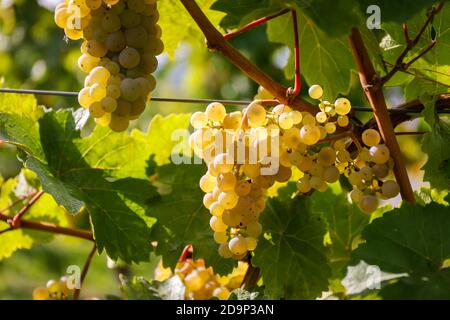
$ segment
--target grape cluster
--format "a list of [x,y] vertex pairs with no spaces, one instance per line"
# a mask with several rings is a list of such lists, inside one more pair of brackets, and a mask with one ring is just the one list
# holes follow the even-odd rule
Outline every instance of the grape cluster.
[[58,280],[49,280],[46,285],[46,287],[39,287],[34,290],[32,296],[33,300],[67,300],[73,292],[67,286],[67,277],[62,277]]
[[83,89],[79,92],[78,101],[83,108],[89,109],[90,114],[100,126],[108,126],[114,131],[118,132],[126,130],[129,125],[129,121],[137,119],[144,110],[150,94],[156,86],[156,81],[152,74],[157,69],[158,63],[156,56],[162,53],[164,48],[161,38],[161,29],[157,23],[159,17],[156,0],[66,0],[55,8],[55,21],[58,26],[64,29],[66,36],[70,39],[75,40],[84,39],[80,49],[82,53],[78,61],[79,68],[87,74]]
[[348,176],[348,181],[352,184],[353,188],[350,194],[352,201],[358,204],[361,210],[365,212],[370,213],[377,209],[379,203],[379,199],[387,199],[395,197],[399,194],[400,189],[396,181],[388,178],[394,165],[393,161],[390,156],[390,152],[387,146],[381,143],[381,138],[379,132],[373,129],[366,129],[362,135],[362,142],[369,148],[361,148],[354,164],[347,172]]
[[178,262],[174,272],[182,281],[185,286],[185,298],[191,300],[207,300],[214,297],[223,300],[227,300],[230,294],[230,291],[228,287],[220,283],[220,277],[216,275],[211,267],[207,268],[205,267],[205,263],[203,259],[199,259],[195,260],[191,259],[186,259],[186,261]]
[[[347,98],[339,98],[333,103],[323,100],[323,89],[317,84],[308,89],[310,97],[319,100],[319,111],[315,114],[293,110],[287,105],[280,104],[268,110],[262,105],[263,101],[255,100],[242,111],[227,113],[223,105],[216,102],[207,106],[205,112],[195,112],[191,117],[191,124],[195,130],[190,137],[190,144],[195,154],[206,162],[209,171],[199,181],[200,189],[205,192],[203,204],[211,213],[210,226],[214,233],[214,239],[219,245],[219,253],[222,257],[240,260],[256,248],[258,238],[262,232],[262,227],[259,221],[260,215],[264,211],[266,190],[278,182],[282,183],[290,180],[294,168],[303,174],[297,182],[298,193],[307,195],[314,191],[324,192],[330,183],[338,181],[341,175],[345,175],[355,188],[351,198],[367,213],[374,211],[378,205],[377,195],[388,198],[398,195],[398,186],[394,180],[381,181],[389,174],[392,167],[388,148],[381,141],[379,134],[376,130],[371,129],[364,132],[361,139],[370,149],[361,147],[359,141],[353,141],[350,135],[343,138],[334,135],[338,129],[349,131],[351,104]],[[256,97],[270,98],[269,94],[261,89]],[[268,170],[274,162],[278,164],[275,170]],[[354,151],[351,147],[355,145],[359,146]]]

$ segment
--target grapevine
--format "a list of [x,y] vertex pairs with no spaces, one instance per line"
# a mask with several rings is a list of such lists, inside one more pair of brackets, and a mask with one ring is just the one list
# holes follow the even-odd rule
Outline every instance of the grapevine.
[[87,74],[84,84],[84,88],[79,92],[78,99],[79,103],[83,108],[88,109],[91,115],[99,126],[108,126],[114,131],[120,132],[128,128],[130,120],[135,120],[144,112],[150,93],[156,88],[156,81],[152,73],[157,69],[158,63],[156,56],[162,53],[164,48],[161,39],[161,29],[157,23],[159,17],[156,0],[67,0],[57,6],[55,10],[55,21],[58,26],[63,29],[67,37],[72,40],[83,39],[78,65],[81,70]]

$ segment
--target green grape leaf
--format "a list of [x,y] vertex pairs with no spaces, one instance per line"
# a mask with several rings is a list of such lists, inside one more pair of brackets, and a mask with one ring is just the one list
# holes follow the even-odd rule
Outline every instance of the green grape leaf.
[[134,130],[129,134],[125,133],[117,134],[106,128],[97,127],[91,135],[82,141],[82,145],[90,146],[90,148],[82,147],[86,150],[83,155],[84,159],[93,167],[103,170],[113,177],[120,178],[132,177],[134,178],[145,179],[149,176],[146,171],[148,159],[153,155],[153,161],[160,165],[170,162],[170,156],[172,151],[176,144],[184,142],[187,146],[187,138],[181,141],[172,139],[172,134],[177,130],[182,133],[189,127],[190,114],[172,114],[165,117],[158,115],[154,116],[151,121],[147,132],[143,133],[138,130]]
[[[148,261],[150,250],[150,233],[149,220],[144,220],[147,203],[158,195],[156,190],[148,181],[130,178],[113,181],[103,170],[91,166],[86,162],[84,157],[94,149],[98,141],[84,140],[80,137],[80,133],[75,127],[75,123],[72,115],[69,111],[47,112],[36,124],[30,119],[8,114],[0,114],[0,136],[8,138],[7,141],[16,144],[24,154],[23,159],[26,167],[37,174],[42,184],[43,190],[52,195],[59,204],[64,206],[71,214],[77,214],[83,207],[89,212],[97,245],[100,252],[105,249],[110,257],[114,259],[120,258],[127,262]],[[34,145],[28,145],[32,141]]]
[[328,225],[328,230],[331,242],[330,249],[330,261],[333,271],[340,273],[345,270],[346,265],[350,259],[353,248],[354,242],[360,235],[365,226],[369,225],[370,216],[362,212],[357,205],[349,203],[346,195],[342,192],[341,187],[337,186],[334,188],[329,188],[325,193],[316,192],[311,196],[312,210],[322,215],[327,219]]
[[427,163],[421,168],[425,171],[424,180],[429,181],[432,187],[439,189],[448,189],[450,182],[450,150],[449,146],[450,138],[450,124],[447,118],[440,118],[435,109],[435,100],[433,99],[424,103],[425,107],[423,112],[424,118],[431,128],[431,132],[424,134],[422,141],[422,151],[428,155]]
[[435,273],[425,274],[418,277],[414,277],[402,278],[397,281],[382,288],[379,294],[386,300],[446,300],[450,299],[450,269],[445,269]]
[[[316,84],[320,84],[324,89],[324,95],[327,100],[334,100],[340,93],[344,94],[348,92],[350,87],[351,70],[354,66],[349,46],[347,44],[348,41],[346,37],[330,37],[316,25],[314,21],[301,10],[298,10],[298,17],[299,39],[301,46],[300,54],[301,62],[301,73],[309,85]],[[293,49],[293,33],[292,22],[289,16],[283,16],[269,22],[267,31],[269,40],[277,43],[281,43]],[[293,76],[293,69],[292,71],[290,78]]]
[[221,258],[218,253],[218,246],[213,239],[213,231],[209,228],[210,213],[203,205],[202,200],[204,195],[199,186],[199,180],[206,171],[205,165],[185,164],[179,165],[169,164],[156,169],[156,183],[164,192],[161,198],[153,200],[150,204],[149,215],[158,219],[157,226],[154,226],[154,240],[165,240],[157,245],[157,253],[163,256],[165,265],[174,266],[184,247],[188,244],[192,244],[194,248],[194,255],[202,258],[220,274],[227,274],[232,271],[233,261]]
[[383,271],[397,273],[408,273],[410,276],[439,271],[444,261],[450,257],[450,237],[448,232],[450,225],[449,207],[432,202],[426,206],[414,205],[407,203],[403,203],[402,207],[386,213],[380,218],[376,219],[364,229],[362,234],[366,242],[360,245],[352,254],[352,260],[357,261],[362,260],[369,264],[379,266]]
[[0,93],[0,108],[1,112],[9,113],[13,113],[24,116],[36,120],[42,116],[44,112],[43,108],[37,105],[37,100],[33,95],[25,94]]
[[262,236],[255,251],[255,255],[252,260],[253,265],[260,268],[265,286],[265,295],[270,299],[284,298],[289,299],[310,299],[317,298],[321,292],[328,289],[328,279],[331,274],[326,255],[326,249],[323,243],[324,236],[326,232],[326,222],[322,216],[313,212],[310,199],[298,198],[281,201],[274,198],[268,200],[266,209],[261,216],[261,223],[266,234]]
[[241,26],[259,18],[275,13],[279,10],[279,6],[274,6],[272,0],[237,0],[233,1],[223,0],[217,0],[211,7],[211,9],[227,13],[220,22],[221,27],[226,30],[233,29]]
[[[0,262],[5,259],[9,258],[15,251],[22,249],[31,249],[33,242],[32,236],[28,235],[21,229],[17,229],[0,234]],[[0,220],[0,232],[9,228],[8,224]]]
[[[159,24],[163,31],[162,36],[162,40],[164,43],[166,54],[167,52],[172,59],[178,46],[182,41],[188,41],[200,44],[204,46],[204,37],[196,24],[180,1],[176,0],[166,0],[158,2],[158,9],[160,16]],[[214,25],[218,25],[224,14],[216,11],[208,10],[214,0],[201,0],[196,2],[207,15],[210,20]]]
[[164,281],[154,281],[150,282],[142,277],[135,277],[130,280],[126,276],[120,275],[121,287],[121,291],[128,300],[184,300],[185,287],[179,276],[174,276]]

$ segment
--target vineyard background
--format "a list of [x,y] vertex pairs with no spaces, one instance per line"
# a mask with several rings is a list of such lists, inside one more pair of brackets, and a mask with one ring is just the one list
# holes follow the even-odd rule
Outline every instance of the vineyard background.
[[[323,194],[316,193],[302,208],[288,208],[288,196],[281,191],[278,198],[271,200],[272,211],[266,214],[265,223],[268,228],[276,229],[275,221],[277,213],[290,219],[289,215],[296,211],[309,210],[328,222],[315,222],[315,215],[306,218],[318,233],[311,236],[312,242],[319,241],[313,237],[326,234],[330,252],[318,254],[314,261],[321,270],[309,265],[300,271],[312,280],[305,281],[291,292],[283,292],[283,283],[280,279],[269,291],[272,297],[313,298],[317,290],[321,291],[327,278],[331,279],[330,287],[337,296],[345,296],[340,280],[344,277],[346,264],[356,265],[360,258],[366,258],[395,273],[418,272],[412,283],[402,283],[386,293],[385,298],[403,297],[413,288],[412,298],[423,297],[429,294],[438,298],[449,297],[448,288],[430,289],[436,284],[450,282],[446,271],[437,272],[425,263],[446,265],[447,253],[429,252],[431,257],[409,256],[394,266],[371,255],[381,248],[370,248],[351,258],[350,250],[361,241],[361,232],[372,220],[400,204],[400,196],[387,203],[369,218],[346,201],[341,191],[344,186],[335,186]],[[32,1],[3,1],[0,10],[0,79],[2,87],[77,91],[81,86],[83,76],[77,67],[80,43],[63,41],[63,32],[54,25],[52,8],[55,2],[50,0]],[[205,48],[204,37],[182,5],[177,0],[160,0],[160,14],[166,52],[158,58],[160,64],[156,74],[158,85],[153,95],[158,97],[251,100],[259,87],[219,54],[213,54]],[[346,1],[338,10],[326,0],[320,0],[312,12],[303,1],[289,1],[298,5],[301,37],[303,88],[300,96],[307,96],[307,84],[321,83],[330,99],[345,93],[355,106],[369,106],[356,73],[347,38],[350,24],[364,25],[365,16],[351,0]],[[108,138],[108,147],[119,148],[124,145],[129,153],[141,147],[146,151],[126,166],[124,156],[115,156],[110,163],[123,165],[113,176],[140,178],[155,170],[170,183],[184,181],[185,185],[171,184],[177,198],[187,194],[201,201],[201,192],[194,189],[204,168],[197,166],[187,173],[167,163],[173,144],[169,140],[171,129],[188,127],[190,113],[205,109],[204,104],[169,103],[152,101],[144,114],[132,127],[142,131],[129,137],[121,135]],[[91,248],[85,241],[63,236],[52,237],[35,233],[0,235],[0,299],[29,299],[34,288],[64,274],[68,265],[82,266]],[[450,85],[450,54],[439,46],[439,40],[446,46],[450,40],[450,6],[445,6],[437,22],[438,45],[435,51],[416,62],[413,69],[416,75],[399,73],[389,81],[385,94],[390,108],[417,97],[448,92]],[[419,192],[418,201],[423,205],[431,200],[443,204],[449,180],[448,157],[449,128],[443,126],[435,131],[428,142],[434,142],[428,174],[437,189],[429,190],[429,183],[424,181],[422,167],[427,160],[422,143],[423,134],[397,136],[414,189]],[[285,35],[289,20],[282,17],[231,40],[232,44],[250,60],[286,87],[291,86],[293,74],[291,44]],[[392,63],[402,48],[400,19],[409,19],[411,35],[424,23],[426,10],[433,1],[416,1],[414,5],[402,6],[400,17],[395,6],[379,0],[382,10],[383,28],[399,42],[384,52],[375,45],[383,40],[382,30],[373,34],[361,28],[377,67],[381,70],[379,55]],[[135,265],[120,263],[105,271],[108,261],[105,252],[95,257],[83,288],[84,297],[102,297],[120,294],[117,276],[119,272],[151,279],[160,257],[152,253],[148,262]],[[199,2],[215,26],[234,28],[261,16],[277,11],[279,1],[237,1],[240,6],[232,6],[226,1],[203,0]],[[444,230],[450,223],[446,215],[449,210],[443,207],[423,209],[406,206],[398,212],[399,220],[385,220],[367,229],[366,239],[376,239],[402,221],[411,230],[424,221],[423,212],[436,211],[424,236],[432,246],[447,249],[450,238],[434,244],[433,230]],[[21,168],[16,148],[0,143],[0,171],[2,182],[0,209],[8,203],[10,190],[17,185],[38,184],[36,177],[29,172],[19,175]],[[35,119],[39,116],[36,106],[41,105],[64,110],[78,107],[76,98],[56,96],[23,96],[0,93],[0,112],[6,104],[12,110],[17,109]],[[42,205],[30,213],[32,219],[43,218],[64,226],[89,228],[89,218],[85,212],[75,216],[67,214],[50,199],[43,198]],[[181,218],[175,227],[175,240],[167,236],[168,246],[176,246],[177,250],[171,251],[166,262],[174,264],[182,248],[191,240]],[[433,105],[430,101],[426,113],[427,121],[419,119],[399,125],[395,131],[414,132],[429,131],[434,119]],[[211,252],[215,247],[212,243],[198,250],[218,272],[230,271],[231,261],[219,261]],[[156,204],[156,216],[164,221],[163,213],[175,212],[176,208],[168,200],[168,204]],[[380,298],[375,293],[368,290],[351,298]],[[212,238],[207,225],[196,219],[197,226],[193,230],[204,231]],[[128,260],[138,260],[149,252],[137,252],[127,256]],[[111,164],[95,154],[89,163],[97,161],[105,167]],[[63,112],[48,121],[62,122],[69,114]],[[20,238],[17,245],[7,246],[7,236]],[[257,263],[270,264],[272,256],[259,256]],[[371,113],[362,112],[357,115],[363,123],[371,118]],[[430,275],[431,287],[419,281],[422,275]],[[386,246],[387,256],[397,254],[397,248]],[[86,148],[103,134],[98,133],[81,148]],[[94,126],[89,121],[81,133],[86,135]],[[154,226],[152,236],[165,231]],[[290,251],[279,262],[290,261]],[[118,245],[111,252],[121,256],[120,250]],[[423,81],[423,74],[436,82]],[[175,178],[169,174],[171,170],[177,170]],[[207,9],[213,4],[214,8],[228,13]],[[72,136],[73,141],[79,146],[78,137]],[[353,282],[358,282],[358,275],[355,271]],[[410,218],[404,218],[407,211],[412,212]],[[278,191],[275,187],[270,194],[275,196]],[[57,132],[48,131],[47,138]],[[149,189],[149,197],[157,191]],[[313,54],[316,45],[320,53]],[[227,110],[240,109],[234,105]],[[349,215],[338,217],[343,211]]]

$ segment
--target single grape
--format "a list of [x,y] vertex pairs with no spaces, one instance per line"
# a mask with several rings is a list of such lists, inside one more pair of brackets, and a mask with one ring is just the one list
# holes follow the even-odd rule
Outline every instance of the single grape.
[[376,164],[384,164],[388,161],[390,157],[390,153],[388,148],[386,145],[382,144],[377,144],[379,145],[372,146],[369,151],[371,156],[373,160]]
[[339,115],[344,115],[348,114],[351,110],[351,105],[350,101],[346,98],[340,98],[336,100],[334,104],[336,113]]
[[228,245],[231,252],[235,255],[241,255],[247,252],[247,243],[244,237],[238,236],[236,236],[229,241]]
[[399,194],[400,190],[399,186],[396,181],[392,180],[388,180],[384,182],[383,183],[381,189],[382,195],[386,197],[387,198],[393,198],[397,196]]
[[365,195],[361,200],[359,203],[359,206],[362,211],[366,213],[371,213],[377,209],[378,205],[378,200],[376,196],[370,195]]
[[319,85],[313,85],[309,88],[308,92],[309,96],[313,99],[319,100],[318,99],[322,98],[323,94],[323,90],[321,86]]
[[362,134],[362,140],[365,145],[369,147],[375,146],[379,144],[381,140],[380,134],[376,130],[372,129],[366,129]]
[[216,102],[214,102],[210,104],[206,107],[205,113],[210,121],[220,122],[225,118],[226,114],[226,110],[223,104]]

